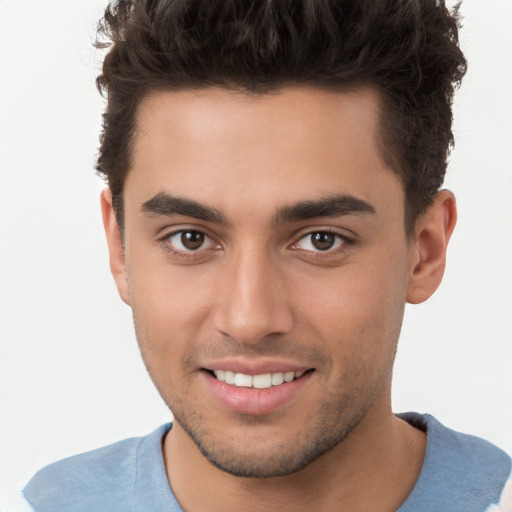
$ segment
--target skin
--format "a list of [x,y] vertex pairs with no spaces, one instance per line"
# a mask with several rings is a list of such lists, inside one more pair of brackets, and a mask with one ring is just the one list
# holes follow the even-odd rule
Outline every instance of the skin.
[[[140,105],[131,167],[124,187],[125,227],[122,243],[108,190],[102,194],[102,209],[109,247],[111,268],[122,299],[132,307],[138,340],[145,363],[158,389],[176,419],[163,447],[167,474],[176,497],[185,511],[278,510],[395,510],[405,500],[420,473],[426,436],[393,415],[390,401],[392,368],[405,304],[423,302],[436,290],[442,278],[447,244],[455,224],[455,198],[444,190],[417,223],[414,235],[407,238],[404,229],[404,191],[398,176],[386,166],[378,150],[379,94],[368,87],[341,93],[309,88],[287,88],[275,94],[252,97],[217,88],[196,91],[158,92],[146,97]],[[249,412],[229,409],[211,393],[212,376],[206,370],[223,364],[259,368],[285,364],[309,370],[300,385],[283,404],[267,412],[257,399]],[[298,203],[323,201],[341,195],[345,210],[307,217],[286,216]],[[181,245],[183,231],[194,237],[205,235],[194,250]],[[331,248],[319,250],[312,242],[312,233],[334,243]],[[157,201],[165,194],[188,201],[185,210],[182,202]],[[362,212],[347,197],[370,206]],[[198,214],[198,204],[213,216]]]

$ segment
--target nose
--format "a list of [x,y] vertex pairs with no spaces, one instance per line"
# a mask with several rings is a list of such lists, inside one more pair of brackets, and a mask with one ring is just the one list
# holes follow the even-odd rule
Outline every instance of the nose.
[[291,329],[294,321],[293,310],[285,281],[285,276],[272,256],[258,251],[246,251],[231,258],[225,262],[221,283],[221,289],[216,301],[217,305],[214,315],[215,328],[224,335],[229,337],[241,344],[248,345],[254,345],[272,335],[287,334]]

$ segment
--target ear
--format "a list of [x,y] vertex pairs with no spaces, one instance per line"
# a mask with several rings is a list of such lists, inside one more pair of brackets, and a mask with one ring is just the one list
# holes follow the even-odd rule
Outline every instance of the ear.
[[421,215],[416,224],[415,234],[411,243],[409,280],[406,301],[415,304],[423,302],[429,298],[436,290],[440,284],[443,276],[445,267],[447,246],[456,223],[456,202],[453,193],[447,190],[443,190],[436,195],[434,202],[430,205],[425,213]]
[[107,188],[101,192],[101,205],[103,222],[109,251],[110,268],[116,284],[120,297],[126,304],[130,305],[130,296],[128,286],[123,243],[112,203],[112,195],[110,189]]

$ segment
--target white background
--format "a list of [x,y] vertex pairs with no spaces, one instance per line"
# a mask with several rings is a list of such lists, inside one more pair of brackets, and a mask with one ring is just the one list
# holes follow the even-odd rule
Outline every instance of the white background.
[[[0,0],[0,463],[0,510],[11,510],[14,495],[38,469],[51,461],[131,436],[144,435],[171,417],[153,387],[140,360],[132,328],[130,311],[118,298],[109,271],[99,212],[98,194],[103,185],[92,169],[98,142],[102,101],[93,84],[100,60],[92,48],[95,24],[107,2],[102,0]],[[396,411],[413,410],[432,413],[450,427],[479,435],[512,452],[512,21],[512,0],[466,0],[463,6],[464,28],[460,37],[469,62],[469,72],[455,104],[456,147],[451,160],[447,185],[458,195],[459,223],[451,245],[444,284],[427,304],[407,308],[395,372],[394,405]]]

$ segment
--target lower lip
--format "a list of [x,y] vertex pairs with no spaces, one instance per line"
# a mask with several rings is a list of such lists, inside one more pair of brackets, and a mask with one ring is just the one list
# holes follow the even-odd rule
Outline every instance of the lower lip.
[[290,382],[264,389],[259,389],[243,387],[239,387],[227,384],[218,380],[207,371],[203,371],[206,383],[208,387],[213,394],[227,409],[241,414],[258,415],[268,414],[285,405],[293,401],[312,376],[313,372],[307,372],[301,377]]

